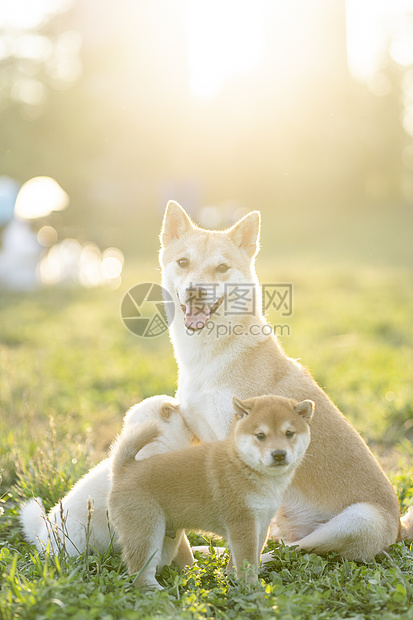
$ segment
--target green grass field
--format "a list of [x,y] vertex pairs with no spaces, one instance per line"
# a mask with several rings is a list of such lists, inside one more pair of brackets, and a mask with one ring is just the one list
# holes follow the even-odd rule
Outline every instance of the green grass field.
[[[125,330],[120,318],[120,302],[128,287],[143,281],[160,281],[155,262],[129,268],[120,291],[54,289],[23,295],[0,293],[0,403],[1,505],[4,511],[0,518],[0,619],[54,619],[215,618],[381,618],[413,618],[413,551],[408,544],[398,544],[369,564],[347,562],[334,555],[322,557],[273,544],[275,559],[261,574],[259,585],[244,586],[225,576],[223,562],[213,555],[199,559],[200,570],[177,573],[173,567],[164,569],[160,579],[166,589],[160,593],[143,593],[135,588],[118,555],[90,553],[70,560],[40,556],[23,540],[17,517],[18,505],[27,497],[40,494],[49,509],[77,479],[104,455],[129,405],[156,393],[175,393],[176,366],[167,335],[152,341],[139,339]],[[281,339],[286,352],[303,363],[370,444],[396,487],[403,509],[413,500],[412,434],[413,414],[413,271],[395,264],[342,261],[300,260],[291,256],[259,259],[258,268],[261,282],[292,282],[294,286],[294,311],[292,317],[269,316],[270,322],[288,324],[291,333]]]

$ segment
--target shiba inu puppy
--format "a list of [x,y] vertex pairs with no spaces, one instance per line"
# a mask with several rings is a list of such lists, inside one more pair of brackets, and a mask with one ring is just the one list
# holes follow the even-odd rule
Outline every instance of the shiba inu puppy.
[[[92,547],[102,552],[107,549],[114,533],[109,524],[107,515],[109,491],[111,487],[110,470],[110,457],[103,460],[78,481],[66,496],[46,515],[41,498],[33,498],[23,505],[20,512],[20,519],[26,539],[35,545],[40,552],[48,545],[50,553],[56,553],[62,549],[70,556],[75,556],[85,551],[87,538]],[[135,427],[140,428],[150,421],[156,423],[159,430],[156,440],[141,450],[137,458],[141,459],[190,445],[194,436],[189,430],[183,418],[177,400],[163,394],[148,398],[131,408],[124,417],[122,436],[131,433]],[[186,538],[183,537],[177,560],[183,565],[194,561]]]
[[400,519],[399,503],[393,488],[364,441],[308,373],[296,360],[287,357],[274,334],[270,334],[261,310],[261,294],[254,263],[259,247],[260,216],[258,212],[250,213],[226,231],[209,231],[197,227],[177,203],[169,202],[165,214],[161,234],[160,262],[162,270],[162,285],[173,297],[175,309],[174,318],[170,326],[170,335],[179,369],[178,398],[181,403],[188,425],[202,442],[225,438],[230,432],[232,417],[231,399],[234,393],[244,400],[259,394],[276,394],[289,398],[309,398],[315,402],[316,411],[312,424],[312,439],[307,457],[299,467],[272,526],[272,534],[306,549],[321,553],[335,551],[350,559],[368,560],[398,540],[413,537],[413,509]]
[[150,424],[145,429],[122,435],[115,444],[112,453],[112,467],[113,483],[109,501],[109,515],[119,536],[124,559],[131,574],[140,571],[139,584],[160,588],[155,576],[156,568],[172,562],[185,529],[213,532],[227,538],[235,567],[242,568],[245,559],[254,568],[247,578],[256,578],[260,553],[267,538],[270,521],[280,504],[283,493],[290,483],[310,441],[309,422],[313,413],[313,404],[309,399],[299,403],[289,399],[273,396],[262,396],[244,401],[233,398],[235,420],[230,437],[222,441],[207,443],[135,462],[134,455],[149,442],[157,438],[159,431],[156,424]]

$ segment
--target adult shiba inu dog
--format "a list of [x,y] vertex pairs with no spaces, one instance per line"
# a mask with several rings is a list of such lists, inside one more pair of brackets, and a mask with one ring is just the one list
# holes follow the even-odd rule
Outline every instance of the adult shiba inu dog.
[[[103,552],[109,547],[113,533],[116,541],[116,531],[110,528],[107,516],[109,491],[111,487],[110,470],[110,457],[103,460],[78,481],[66,496],[46,515],[41,498],[33,498],[23,505],[20,512],[20,519],[26,539],[35,544],[38,550],[43,551],[48,544],[50,553],[56,553],[63,549],[68,556],[75,556],[85,551],[87,540],[93,548]],[[122,435],[128,435],[135,427],[140,428],[148,422],[155,422],[159,430],[157,439],[140,451],[137,458],[141,459],[190,445],[194,438],[183,418],[177,400],[162,394],[147,399],[129,409],[124,418]],[[194,561],[187,539],[183,536],[177,559],[181,567]]]
[[[309,398],[315,402],[315,414],[312,423],[312,437],[307,457],[300,466],[276,516],[271,533],[300,547],[320,553],[334,551],[350,559],[368,560],[398,540],[413,537],[413,512],[411,508],[400,521],[400,507],[394,490],[364,441],[304,368],[284,353],[275,335],[269,333],[261,309],[261,295],[254,264],[259,245],[260,216],[258,212],[251,212],[226,231],[209,231],[197,227],[177,203],[169,202],[165,214],[161,234],[160,262],[162,270],[162,285],[174,298],[175,314],[169,331],[179,369],[178,398],[182,405],[188,425],[202,441],[225,438],[230,431],[232,416],[231,398],[234,393],[244,400],[260,394],[276,394],[289,398]],[[234,321],[231,306],[244,302],[244,313],[237,313],[237,334],[230,328]]]
[[230,436],[226,439],[180,450],[136,462],[134,455],[159,435],[156,423],[121,436],[114,445],[112,452],[112,469],[113,483],[109,501],[109,515],[119,536],[124,559],[131,574],[139,572],[139,584],[147,586],[161,588],[155,577],[156,569],[172,562],[185,529],[213,532],[228,539],[232,561],[239,570],[246,559],[254,571],[245,575],[248,580],[257,578],[259,556],[267,538],[270,521],[281,502],[282,495],[292,479],[297,466],[302,459],[310,441],[309,422],[313,413],[313,403],[308,400],[298,403],[292,400],[275,396],[262,396],[244,401],[233,398],[235,420]]

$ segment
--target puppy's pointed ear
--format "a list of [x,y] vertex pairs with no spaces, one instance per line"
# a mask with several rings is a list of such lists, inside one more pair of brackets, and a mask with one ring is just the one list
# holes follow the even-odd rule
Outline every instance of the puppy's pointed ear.
[[237,420],[239,420],[250,413],[251,409],[251,407],[244,401],[239,400],[235,397],[233,397],[233,402],[232,400],[234,414]]
[[165,421],[169,421],[170,418],[172,414],[180,411],[179,406],[175,405],[172,402],[166,401],[162,404],[160,412],[160,417]]
[[309,422],[313,416],[314,410],[315,405],[313,401],[309,400],[305,400],[295,405],[294,409],[305,421]]
[[162,247],[166,247],[171,241],[178,239],[187,231],[194,227],[188,215],[182,207],[176,201],[169,201],[166,208],[160,238],[161,236],[161,243]]
[[260,225],[260,214],[257,210],[249,213],[236,223],[233,227],[229,229],[228,233],[231,239],[236,246],[244,250],[251,259],[258,253],[259,247]]

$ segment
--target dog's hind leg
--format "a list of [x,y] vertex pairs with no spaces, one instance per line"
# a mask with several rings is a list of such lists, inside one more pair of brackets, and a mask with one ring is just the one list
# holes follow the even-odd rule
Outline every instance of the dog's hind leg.
[[189,544],[189,542],[185,535],[184,530],[179,530],[174,533],[175,535],[167,533],[164,538],[161,558],[157,568],[160,570],[166,565],[170,565],[173,560],[180,570],[186,566],[191,566],[194,560]]
[[329,552],[336,552],[347,559],[369,561],[376,555],[385,550],[396,541],[398,533],[398,522],[392,523],[391,518],[386,518],[383,511],[373,504],[365,503],[357,503],[349,506],[336,516],[318,527],[310,534],[292,544],[306,550],[321,554]]
[[137,536],[135,531],[134,534],[129,540],[122,537],[120,541],[123,548],[123,558],[127,565],[130,574],[137,573],[137,584],[144,587],[162,589],[162,587],[156,579],[155,575],[158,566],[162,566],[162,558],[163,546],[165,535],[165,521],[160,517],[157,519],[153,519],[150,524],[141,522],[141,528]]

